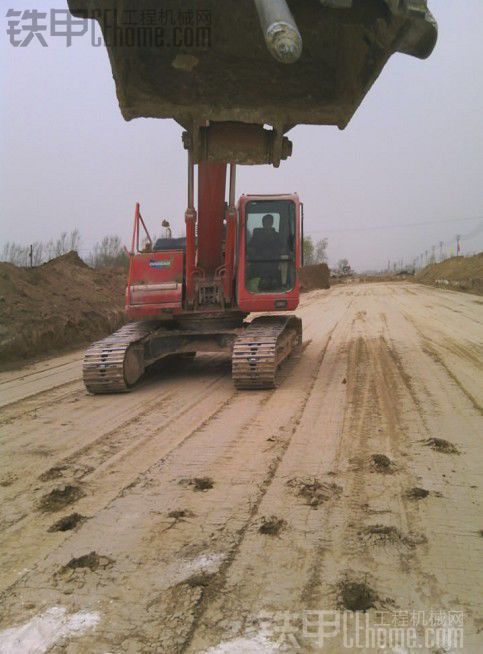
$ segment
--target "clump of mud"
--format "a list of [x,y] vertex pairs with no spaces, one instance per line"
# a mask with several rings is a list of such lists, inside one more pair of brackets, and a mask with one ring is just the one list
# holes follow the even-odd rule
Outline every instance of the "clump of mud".
[[82,490],[79,486],[68,484],[61,487],[56,488],[42,497],[39,503],[39,510],[46,512],[55,512],[75,502],[86,494]]
[[179,509],[181,510],[175,510],[171,511],[168,513],[168,517],[178,521],[182,520],[186,518],[193,517],[194,515],[191,511],[183,509]]
[[452,443],[443,439],[435,438],[430,438],[422,441],[424,445],[438,452],[446,454],[452,454],[456,455],[461,453],[456,446]]
[[201,572],[203,573],[193,575],[187,579],[184,583],[193,588],[200,587],[207,587],[215,575],[205,572]]
[[408,489],[405,494],[406,497],[411,500],[418,500],[423,499],[429,496],[430,492],[426,489],[419,487],[414,487],[409,489]]
[[62,568],[61,573],[65,573],[79,569],[87,569],[93,572],[99,569],[105,569],[114,563],[113,559],[106,556],[100,556],[94,551],[89,552],[91,553],[75,558],[73,558]]
[[188,484],[192,487],[194,491],[204,491],[212,489],[214,486],[214,482],[212,478],[208,477],[204,477],[200,478],[195,478],[188,481]]
[[5,488],[10,486],[17,480],[17,476],[11,473],[8,473],[0,479],[0,487],[5,487]]
[[371,469],[375,472],[383,474],[393,474],[396,469],[396,465],[390,458],[383,454],[375,453],[370,458],[370,463]]
[[285,520],[276,516],[272,516],[268,517],[261,517],[261,523],[258,530],[260,534],[269,535],[277,535],[285,528],[287,524]]
[[62,518],[49,527],[48,532],[63,532],[68,531],[73,529],[84,522],[87,518],[78,513],[74,512]]
[[286,483],[291,488],[297,496],[301,497],[306,500],[306,504],[315,509],[322,504],[333,498],[338,498],[342,491],[341,487],[334,483],[327,483],[321,482],[315,478],[293,478]]
[[375,545],[379,545],[383,546],[390,545],[403,545],[412,548],[427,541],[426,537],[423,535],[410,534],[406,535],[400,532],[398,528],[392,525],[375,524],[367,527],[363,532],[359,532],[366,540]]
[[375,590],[373,589],[364,582],[353,581],[347,579],[340,581],[337,587],[338,597],[338,607],[350,611],[366,611],[372,608],[376,607],[379,598]]
[[40,475],[38,479],[43,482],[49,481],[63,477],[63,473],[67,468],[67,466],[54,466]]

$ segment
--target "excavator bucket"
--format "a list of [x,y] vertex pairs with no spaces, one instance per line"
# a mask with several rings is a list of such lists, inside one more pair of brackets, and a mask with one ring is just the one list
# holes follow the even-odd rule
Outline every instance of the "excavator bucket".
[[126,120],[141,117],[172,118],[188,131],[190,142],[185,144],[194,154],[195,162],[201,159],[247,163],[278,163],[290,154],[291,144],[282,136],[296,124],[334,125],[344,129],[391,55],[398,52],[421,58],[429,56],[436,42],[437,26],[424,0],[240,0],[132,0],[67,0],[71,11],[75,16],[93,18],[99,22],[108,51],[121,111]]

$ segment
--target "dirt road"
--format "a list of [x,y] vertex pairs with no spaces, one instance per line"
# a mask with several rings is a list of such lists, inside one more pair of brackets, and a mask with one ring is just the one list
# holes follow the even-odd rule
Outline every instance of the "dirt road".
[[[92,653],[277,652],[275,641],[285,641],[285,651],[317,651],[317,616],[307,610],[368,609],[367,615],[439,611],[464,612],[464,649],[450,651],[479,652],[483,649],[480,630],[482,574],[481,451],[483,387],[482,341],[483,303],[478,297],[403,283],[347,285],[304,295],[298,314],[304,321],[304,347],[299,359],[286,363],[282,385],[275,391],[245,392],[233,390],[228,360],[221,356],[202,356],[164,375],[149,375],[133,393],[119,396],[87,396],[80,380],[80,353],[45,361],[30,368],[0,375],[1,417],[1,491],[0,580],[2,592],[0,651]],[[339,636],[326,640],[323,651],[341,651]],[[444,644],[427,645],[417,651],[444,652]]]

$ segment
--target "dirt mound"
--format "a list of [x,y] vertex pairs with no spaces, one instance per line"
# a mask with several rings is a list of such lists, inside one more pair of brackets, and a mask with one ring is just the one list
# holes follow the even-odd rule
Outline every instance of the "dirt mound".
[[81,345],[101,337],[116,329],[124,320],[123,311],[126,271],[119,269],[92,269],[83,262],[75,252],[70,252],[36,268],[21,268],[8,263],[0,262],[0,310],[1,314],[0,335],[0,363],[10,362],[70,346]]
[[338,596],[338,604],[339,608],[351,611],[366,611],[377,606],[379,598],[376,592],[364,582],[360,582],[347,579],[343,579],[337,586]]
[[330,272],[326,263],[305,266],[301,269],[300,276],[300,285],[302,291],[309,291],[317,289],[328,289],[330,286]]
[[415,280],[422,283],[480,294],[483,294],[483,252],[476,255],[468,257],[453,257],[443,262],[427,266],[416,274]]

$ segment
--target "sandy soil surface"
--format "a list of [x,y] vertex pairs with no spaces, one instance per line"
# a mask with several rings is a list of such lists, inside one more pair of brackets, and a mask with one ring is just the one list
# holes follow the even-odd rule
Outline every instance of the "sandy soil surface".
[[[1,414],[0,651],[89,653],[274,652],[284,637],[284,651],[317,651],[317,642],[306,623],[309,610],[366,609],[368,614],[438,610],[464,612],[464,649],[450,651],[481,652],[482,522],[481,508],[482,356],[483,305],[479,297],[407,283],[345,285],[304,295],[298,313],[304,321],[304,351],[285,365],[283,382],[275,391],[245,392],[232,389],[229,361],[221,356],[201,356],[165,374],[151,374],[129,395],[92,397],[85,393],[80,378],[81,352],[0,375]],[[323,651],[345,652],[336,637],[326,642]],[[443,645],[417,650],[444,653]]]

